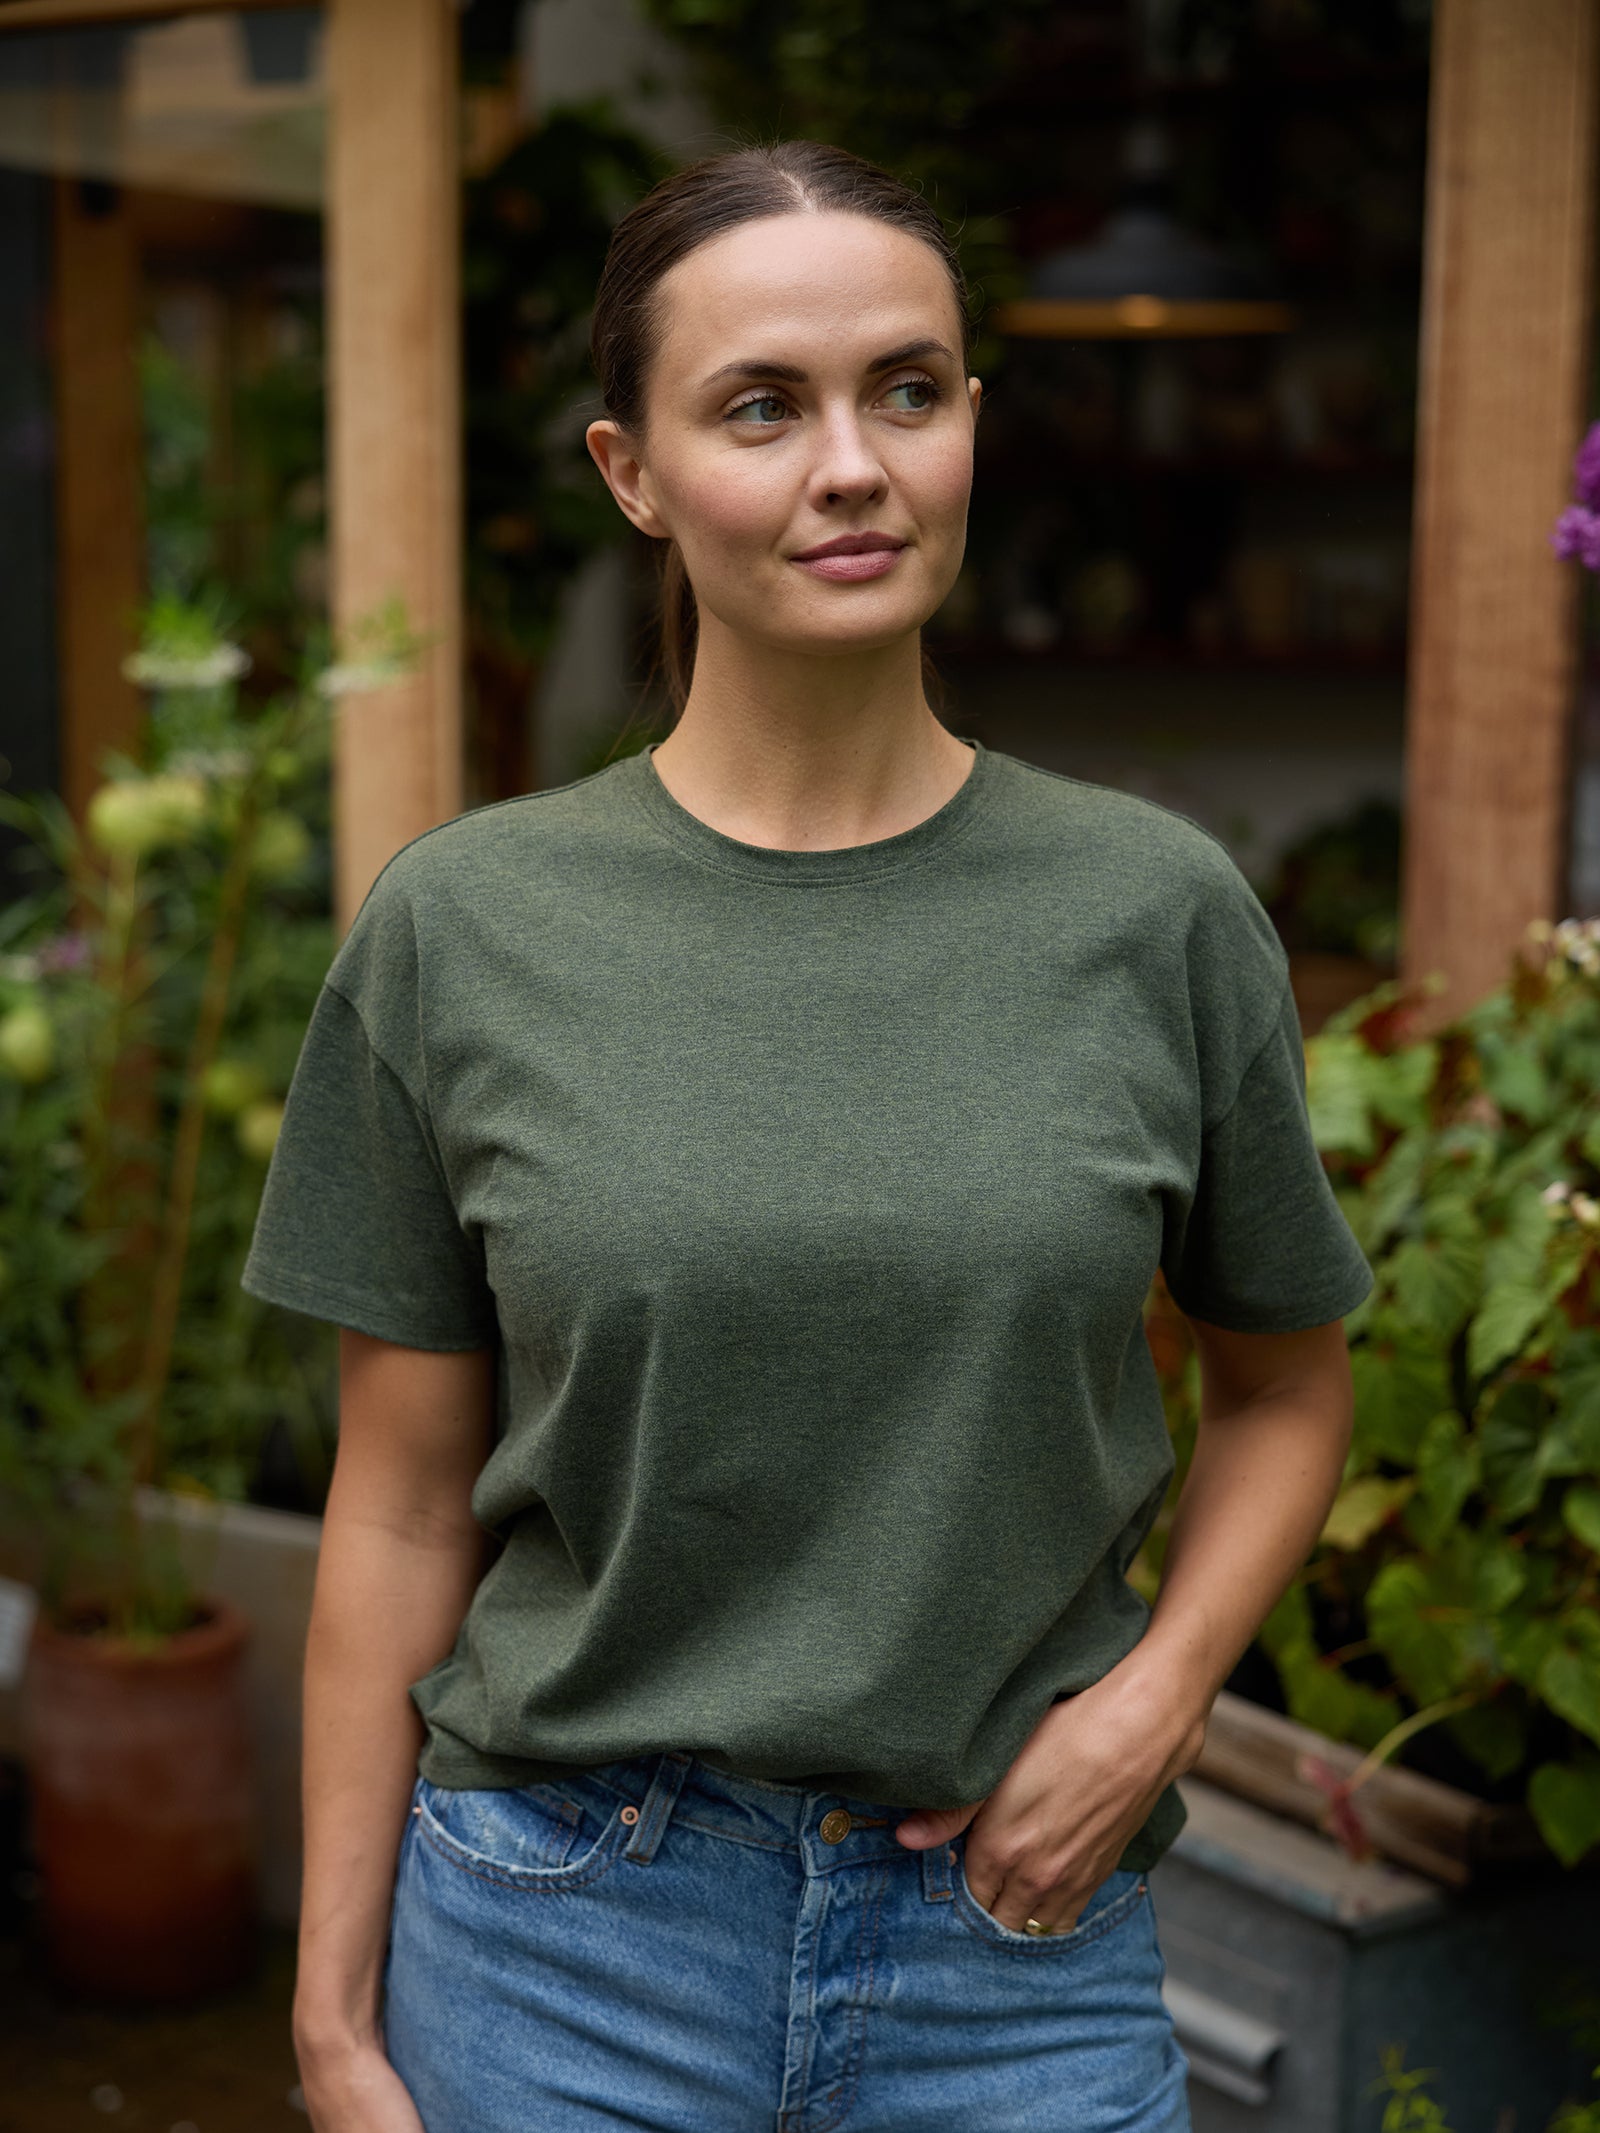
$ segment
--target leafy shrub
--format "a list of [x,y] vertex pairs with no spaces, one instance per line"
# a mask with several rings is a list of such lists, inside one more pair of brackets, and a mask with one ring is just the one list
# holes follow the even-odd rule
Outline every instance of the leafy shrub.
[[[1426,1769],[1429,1729],[1442,1729],[1466,1782],[1491,1797],[1524,1799],[1551,1851],[1570,1866],[1600,1842],[1600,932],[1600,923],[1534,927],[1505,985],[1432,1035],[1418,1033],[1420,990],[1385,984],[1335,1017],[1306,1047],[1311,1125],[1347,1217],[1375,1269],[1375,1290],[1348,1320],[1356,1396],[1355,1431],[1342,1485],[1311,1560],[1267,1619],[1256,1642],[1272,1661],[1290,1715],[1332,1737],[1370,1750],[1363,1772],[1390,1755]],[[1197,1375],[1159,1298],[1151,1322],[1183,1473],[1195,1429]],[[1147,1583],[1158,1568],[1164,1521],[1141,1572]]]
[[159,600],[128,671],[153,693],[143,762],[113,756],[79,826],[57,797],[0,795],[0,817],[30,837],[37,886],[0,909],[0,1377],[0,1497],[16,1530],[41,1552],[43,1602],[60,1614],[91,1580],[122,1627],[159,1633],[182,1622],[186,1599],[146,1562],[132,1513],[134,1487],[150,1482],[226,1499],[247,1496],[273,1428],[290,1430],[311,1496],[325,1484],[335,1353],[331,1331],[262,1306],[237,1286],[290,1076],[334,942],[328,911],[327,763],[329,702],[400,672],[411,652],[397,616],[377,617],[355,659],[319,669],[311,656],[296,687],[254,708],[241,702],[237,683],[248,662],[224,634],[216,607]]

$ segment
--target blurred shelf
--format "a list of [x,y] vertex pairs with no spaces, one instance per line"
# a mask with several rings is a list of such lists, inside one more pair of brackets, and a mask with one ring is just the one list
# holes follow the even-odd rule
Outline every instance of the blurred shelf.
[[1226,116],[1240,105],[1261,105],[1274,112],[1377,99],[1426,100],[1430,71],[1426,56],[1384,62],[1328,61],[1297,65],[1284,53],[1274,65],[1213,79],[1080,70],[1071,73],[1046,61],[1007,81],[1003,89],[980,103],[970,123],[974,128],[1021,119],[1047,123],[1067,114],[1102,114],[1111,119],[1159,106],[1165,113]]
[[1270,651],[1233,647],[1209,651],[1154,643],[1134,644],[1101,653],[1065,641],[1037,647],[1021,646],[999,636],[941,636],[929,630],[923,640],[934,657],[961,663],[1010,663],[1034,666],[1051,664],[1080,671],[1185,672],[1199,674],[1276,674],[1290,677],[1357,676],[1402,680],[1407,669],[1404,647],[1373,649],[1312,645]]
[[1042,461],[1057,471],[1083,476],[1152,482],[1180,479],[1225,479],[1266,484],[1293,484],[1298,481],[1355,483],[1372,481],[1411,483],[1416,466],[1411,453],[1371,451],[1292,457],[1279,454],[1210,452],[1155,456],[1114,449],[1090,452],[1044,442],[1027,454],[1001,449],[986,453],[978,447],[977,469],[980,480],[1037,484]]

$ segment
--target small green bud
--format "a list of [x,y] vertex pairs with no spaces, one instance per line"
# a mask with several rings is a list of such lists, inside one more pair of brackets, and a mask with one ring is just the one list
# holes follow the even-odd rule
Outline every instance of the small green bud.
[[115,781],[96,790],[86,811],[89,838],[108,856],[140,859],[165,846],[179,846],[191,842],[203,827],[209,810],[209,793],[204,779],[193,775],[167,774]]
[[302,871],[311,853],[311,836],[301,821],[287,811],[275,810],[264,815],[257,825],[251,863],[252,871],[258,879],[268,883],[280,883],[292,879]]
[[264,1078],[254,1066],[242,1060],[218,1059],[207,1069],[202,1081],[202,1094],[207,1110],[218,1116],[236,1116],[248,1106],[261,1100],[267,1091]]
[[250,1104],[239,1114],[235,1129],[237,1141],[242,1150],[253,1159],[264,1163],[271,1158],[285,1112],[285,1106],[281,1101],[264,1100]]
[[29,1084],[41,1082],[50,1074],[55,1062],[55,1031],[49,1016],[37,1004],[25,1003],[10,1009],[0,1020],[0,1066],[16,1080]]

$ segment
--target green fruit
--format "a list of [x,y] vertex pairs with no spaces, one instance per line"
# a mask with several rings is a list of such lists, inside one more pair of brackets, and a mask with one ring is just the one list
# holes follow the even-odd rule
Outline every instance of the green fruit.
[[55,1062],[55,1032],[49,1017],[40,1006],[24,1003],[8,1011],[0,1020],[0,1066],[16,1080],[30,1084],[42,1081],[49,1075]]
[[253,1065],[241,1060],[218,1059],[207,1069],[202,1082],[203,1100],[208,1111],[220,1116],[235,1116],[265,1095],[265,1079]]
[[270,884],[286,881],[300,873],[310,855],[312,841],[309,833],[297,817],[284,811],[271,811],[263,816],[257,826],[251,864],[256,877]]
[[245,1153],[256,1161],[265,1162],[271,1158],[285,1112],[285,1106],[281,1101],[265,1100],[251,1103],[239,1114],[235,1129],[238,1144]]
[[87,828],[91,841],[109,856],[138,860],[161,848],[190,843],[203,826],[209,811],[209,795],[205,780],[195,775],[166,774],[115,781],[96,790],[87,809]]

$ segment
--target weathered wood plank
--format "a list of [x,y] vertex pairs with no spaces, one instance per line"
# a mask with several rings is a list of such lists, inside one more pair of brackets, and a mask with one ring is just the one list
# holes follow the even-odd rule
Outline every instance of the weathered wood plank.
[[418,672],[402,683],[342,700],[335,749],[336,919],[347,925],[374,877],[399,846],[462,808],[460,312],[456,17],[448,0],[333,0],[330,15],[330,517],[335,619],[345,629],[397,594],[429,644]]
[[1430,122],[1410,659],[1403,948],[1407,975],[1443,971],[1450,983],[1431,1010],[1438,1019],[1498,984],[1529,920],[1561,915],[1568,832],[1568,748],[1575,684],[1577,567],[1553,558],[1547,535],[1568,494],[1570,463],[1586,419],[1593,274],[1600,10],[1589,0],[1436,0]]

